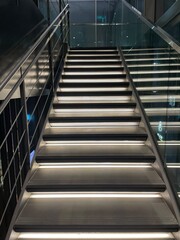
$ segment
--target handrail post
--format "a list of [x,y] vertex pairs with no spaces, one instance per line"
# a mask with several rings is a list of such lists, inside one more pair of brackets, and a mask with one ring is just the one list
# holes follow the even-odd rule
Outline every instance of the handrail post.
[[[20,96],[21,106],[23,107],[22,116],[22,125],[24,130],[25,128],[25,139],[24,143],[25,147],[25,150],[27,154],[27,159],[25,165],[26,163],[26,172],[27,170],[27,173],[30,168],[30,149],[29,132],[28,126],[27,113],[26,97],[25,90],[25,84],[24,80],[23,80],[20,86]],[[22,69],[20,69],[21,75],[22,78]]]

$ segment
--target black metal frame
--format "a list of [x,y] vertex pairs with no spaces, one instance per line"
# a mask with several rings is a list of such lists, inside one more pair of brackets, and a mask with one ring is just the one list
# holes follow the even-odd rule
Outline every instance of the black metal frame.
[[[0,239],[4,239],[10,224],[13,214],[22,192],[27,175],[31,167],[40,139],[41,135],[47,116],[57,85],[59,75],[61,72],[65,55],[67,51],[69,30],[68,19],[69,5],[67,4],[32,46],[25,54],[18,63],[8,75],[0,84],[0,91],[5,95],[4,99],[0,102],[0,122],[1,126],[0,133],[0,174],[1,179],[0,192]],[[65,26],[60,29],[61,25]]]

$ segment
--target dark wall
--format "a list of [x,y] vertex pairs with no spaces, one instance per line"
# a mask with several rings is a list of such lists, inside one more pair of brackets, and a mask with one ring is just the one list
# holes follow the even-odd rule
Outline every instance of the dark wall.
[[42,16],[32,0],[1,0],[0,3],[0,54],[1,54],[5,52],[11,47],[17,43],[28,33],[43,19],[43,16]]
[[0,75],[1,79],[4,76],[14,63],[18,61],[18,60],[33,43],[35,41],[46,25],[44,18],[35,4],[33,0],[0,0],[0,60],[1,68]]

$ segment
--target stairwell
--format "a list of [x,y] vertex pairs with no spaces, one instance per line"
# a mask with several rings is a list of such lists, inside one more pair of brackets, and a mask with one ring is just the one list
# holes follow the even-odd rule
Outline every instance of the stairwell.
[[143,126],[140,114],[132,97],[132,92],[118,52],[116,48],[103,49],[99,48],[78,50],[72,49],[67,53],[64,69],[43,136],[42,142],[38,152],[32,173],[26,188],[29,197],[19,212],[14,227],[14,231],[20,234],[17,239],[23,240],[28,239],[102,239],[161,239],[166,240],[174,238],[172,233],[178,231],[178,224],[174,215],[163,197],[166,190],[166,186],[163,180],[153,151],[149,145],[146,130]]

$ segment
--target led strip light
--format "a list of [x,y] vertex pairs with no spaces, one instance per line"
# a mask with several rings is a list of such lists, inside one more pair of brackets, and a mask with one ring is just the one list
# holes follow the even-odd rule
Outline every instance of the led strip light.
[[20,234],[18,239],[173,239],[172,235],[169,233],[82,233],[84,232],[80,233],[76,232],[78,233],[22,233]]

